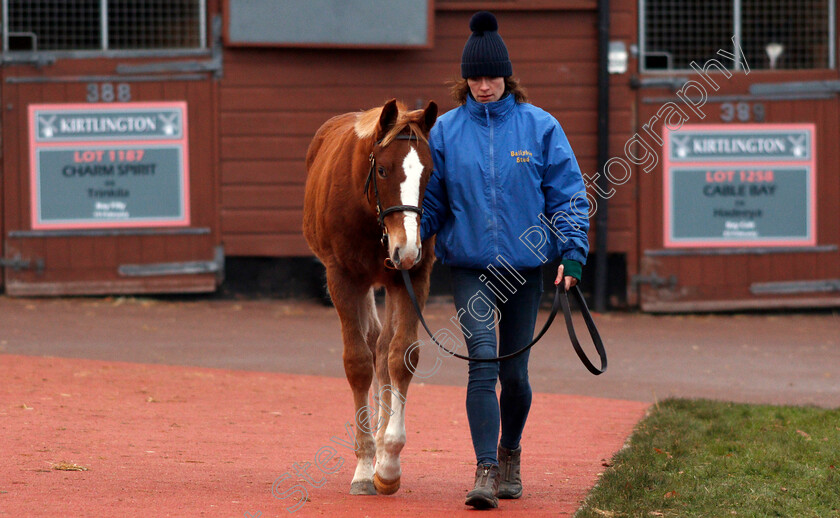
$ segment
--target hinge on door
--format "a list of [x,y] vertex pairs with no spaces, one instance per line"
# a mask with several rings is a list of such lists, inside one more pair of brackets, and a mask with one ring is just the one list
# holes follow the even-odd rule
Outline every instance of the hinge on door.
[[214,258],[209,261],[197,261],[175,262],[143,264],[126,264],[118,266],[118,272],[121,276],[136,277],[178,275],[203,274],[212,273],[216,274],[217,281],[220,286],[224,279],[225,259],[223,246],[216,246],[214,252]]
[[629,85],[632,89],[655,88],[669,88],[675,92],[683,87],[689,81],[689,77],[652,77],[640,78],[635,76],[630,79]]
[[765,294],[792,294],[815,293],[825,293],[840,292],[840,279],[827,279],[823,280],[803,281],[790,281],[772,282],[752,283],[750,286],[751,293],[756,295]]
[[14,271],[29,270],[34,270],[39,274],[43,273],[45,266],[44,258],[28,259],[24,259],[18,254],[12,258],[4,258],[0,257],[0,267],[12,268]]
[[5,65],[32,65],[39,69],[43,68],[43,67],[55,64],[57,58],[53,55],[45,54],[35,52],[22,55],[9,56],[4,54],[0,60],[0,64]]
[[671,275],[666,278],[658,276],[655,272],[650,275],[633,275],[630,280],[635,288],[642,284],[648,284],[655,288],[660,288],[665,287],[669,289],[674,289],[679,284],[676,275]]

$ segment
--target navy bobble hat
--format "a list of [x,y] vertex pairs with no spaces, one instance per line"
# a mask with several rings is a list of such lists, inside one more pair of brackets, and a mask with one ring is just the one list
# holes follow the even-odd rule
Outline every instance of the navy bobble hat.
[[498,32],[498,22],[492,13],[485,11],[474,13],[471,19],[469,25],[472,32],[463,49],[461,65],[461,74],[463,78],[488,77],[507,77],[512,75],[512,66],[505,43]]

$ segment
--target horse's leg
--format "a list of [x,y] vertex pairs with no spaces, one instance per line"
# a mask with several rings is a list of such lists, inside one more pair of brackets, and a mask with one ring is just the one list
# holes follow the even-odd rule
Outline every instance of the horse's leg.
[[375,395],[379,394],[379,387],[388,384],[386,368],[384,382],[379,370],[379,366],[383,358],[387,358],[387,346],[381,354],[380,342],[385,331],[378,315],[375,299],[375,290],[371,287],[360,317],[363,322],[367,318],[368,326],[366,336],[366,342],[373,356],[374,367],[373,390],[373,398],[372,405],[377,419],[372,431],[375,436],[376,448],[376,457],[378,461],[380,439],[384,431],[384,427],[387,423],[388,414],[384,414],[380,411],[379,398]]
[[[394,328],[394,335],[390,343],[388,355],[388,371],[390,378],[390,391],[379,390],[385,404],[390,403],[389,408],[390,419],[379,447],[383,450],[378,452],[376,470],[374,481],[377,491],[382,494],[390,494],[399,490],[401,471],[399,455],[406,442],[405,419],[405,407],[408,387],[412,377],[412,372],[406,362],[405,355],[411,345],[417,341],[417,328],[418,320],[412,304],[404,287],[400,284],[388,287],[388,297],[393,305],[392,324]],[[422,309],[428,290],[428,276],[418,275],[414,286]],[[411,353],[411,365],[418,365],[419,353],[417,348],[412,348]]]
[[[343,356],[345,373],[353,393],[354,407],[355,440],[357,464],[350,490],[350,494],[377,494],[373,483],[375,446],[370,427],[374,417],[371,413],[368,404],[368,393],[374,373],[373,356],[366,339],[369,333],[370,322],[368,312],[370,287],[361,285],[339,271],[328,269],[327,276],[328,287],[340,320],[344,347]],[[360,413],[363,406],[368,408]]]
[[365,341],[373,356],[374,365],[376,364],[377,358],[377,344],[382,331],[382,325],[379,319],[375,299],[375,289],[371,287],[361,307],[360,316],[361,323],[367,322],[366,326]]
[[[376,369],[377,357],[377,344],[382,331],[382,325],[380,322],[376,306],[375,297],[375,289],[371,286],[360,308],[359,318],[363,328],[363,333],[365,337],[365,342],[371,352],[374,366],[373,387],[376,391],[378,382]],[[374,409],[376,409],[375,400],[374,402]]]
[[389,347],[394,335],[394,308],[391,296],[386,296],[384,323],[375,346],[375,356],[377,385],[374,400],[377,409],[378,423],[379,427],[376,432],[376,453],[377,463],[381,462],[381,456],[384,451],[384,438],[390,415],[390,392],[383,393],[388,399],[380,404],[380,393],[386,387],[390,387],[390,376],[388,367]]

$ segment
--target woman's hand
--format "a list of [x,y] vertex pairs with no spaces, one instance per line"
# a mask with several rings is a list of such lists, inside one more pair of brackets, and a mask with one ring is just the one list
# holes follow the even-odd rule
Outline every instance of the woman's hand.
[[565,279],[563,275],[564,271],[564,267],[561,263],[558,267],[558,271],[557,276],[555,280],[555,285],[559,285],[562,280],[565,284],[564,287],[566,291],[577,284],[577,279],[571,276],[566,276]]

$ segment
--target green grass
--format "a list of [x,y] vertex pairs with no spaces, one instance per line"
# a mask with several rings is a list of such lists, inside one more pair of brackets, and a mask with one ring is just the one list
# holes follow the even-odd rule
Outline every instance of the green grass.
[[648,417],[639,423],[625,448],[617,453],[578,513],[576,518],[631,517],[721,517],[736,516],[759,517],[840,517],[840,409],[828,410],[815,408],[736,404],[703,400],[667,400],[656,405]]

